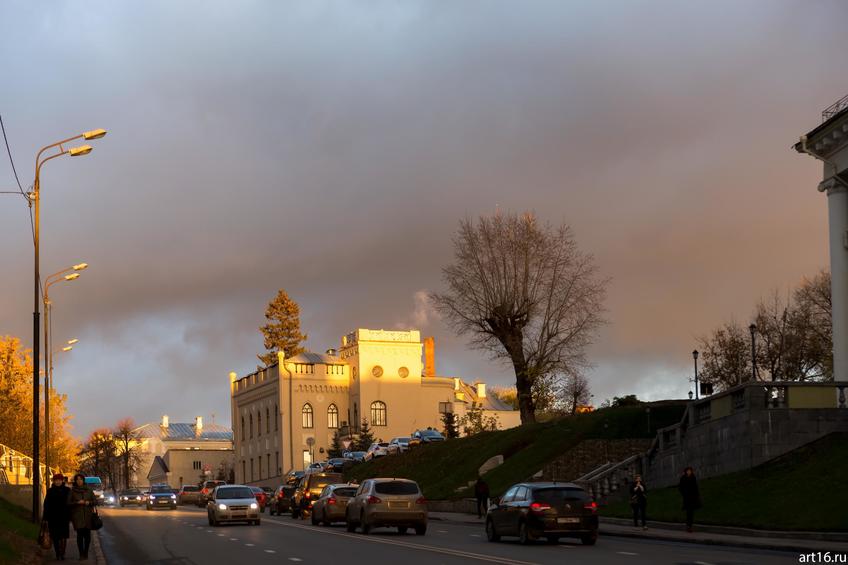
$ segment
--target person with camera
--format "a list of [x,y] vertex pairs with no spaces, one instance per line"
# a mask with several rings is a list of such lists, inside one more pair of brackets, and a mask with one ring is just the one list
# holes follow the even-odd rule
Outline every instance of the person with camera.
[[631,497],[630,501],[633,512],[633,517],[634,527],[639,527],[639,522],[641,518],[641,526],[643,530],[647,530],[646,519],[647,498],[645,485],[640,475],[636,475],[630,489],[630,493]]

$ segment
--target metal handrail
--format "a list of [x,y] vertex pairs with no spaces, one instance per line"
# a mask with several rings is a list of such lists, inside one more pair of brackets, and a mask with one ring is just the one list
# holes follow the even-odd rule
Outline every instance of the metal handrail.
[[822,121],[824,122],[828,120],[837,114],[846,109],[848,109],[848,94],[824,110],[822,112]]

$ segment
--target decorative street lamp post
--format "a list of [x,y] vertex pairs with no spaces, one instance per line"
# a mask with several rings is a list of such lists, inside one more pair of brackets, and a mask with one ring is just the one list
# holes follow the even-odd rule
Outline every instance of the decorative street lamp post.
[[751,381],[753,382],[757,380],[757,373],[756,350],[756,335],[757,327],[753,322],[749,327],[751,338],[751,360],[752,364],[751,371]]
[[699,353],[697,350],[693,350],[692,354],[694,361],[694,367],[695,375],[694,373],[695,387],[695,399],[698,400],[699,398],[699,387],[698,368],[698,364],[697,364]]

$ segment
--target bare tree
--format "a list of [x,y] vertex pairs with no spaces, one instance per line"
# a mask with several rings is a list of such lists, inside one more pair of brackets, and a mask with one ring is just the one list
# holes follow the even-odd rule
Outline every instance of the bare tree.
[[565,412],[574,415],[579,407],[588,405],[591,400],[591,394],[588,380],[582,374],[573,374],[565,377],[562,387],[562,395]]
[[700,380],[705,383],[711,383],[719,390],[729,388],[750,380],[751,370],[751,352],[749,332],[736,322],[732,320],[712,332],[709,336],[698,339],[701,351],[701,363]]
[[84,444],[80,454],[81,466],[81,472],[87,475],[96,476],[107,479],[110,486],[114,489],[117,483],[117,452],[115,439],[110,429],[105,428],[93,430]]
[[132,476],[138,471],[142,461],[142,450],[141,437],[132,418],[126,418],[119,421],[112,433],[116,446],[116,456],[120,464],[120,479],[123,484],[123,488],[127,489],[131,487],[130,481]]
[[593,256],[580,252],[569,226],[563,225],[557,228],[540,224],[533,214],[499,214],[480,217],[476,223],[470,219],[462,220],[454,240],[454,262],[442,270],[448,291],[431,295],[434,304],[456,332],[470,336],[473,345],[511,363],[515,374],[518,402],[522,423],[534,422],[536,409],[533,394],[534,384],[547,376],[559,373],[574,373],[586,366],[585,352],[603,321],[603,304],[607,280],[600,277]]

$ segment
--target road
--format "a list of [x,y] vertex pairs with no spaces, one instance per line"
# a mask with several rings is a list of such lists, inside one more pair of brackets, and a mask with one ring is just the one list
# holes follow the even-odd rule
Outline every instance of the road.
[[175,511],[162,510],[149,512],[142,508],[111,508],[102,512],[105,525],[100,532],[101,543],[109,565],[162,564],[278,564],[282,562],[321,564],[400,563],[405,565],[477,563],[495,563],[515,565],[555,563],[653,565],[750,565],[798,563],[798,554],[612,537],[602,537],[594,547],[584,546],[577,541],[564,541],[555,546],[542,543],[531,546],[522,546],[512,541],[488,543],[480,526],[431,521],[426,536],[400,535],[395,530],[379,529],[369,536],[347,533],[343,525],[328,527],[313,526],[307,521],[264,515],[261,526],[231,525],[214,528],[209,526],[204,509],[181,507]]

